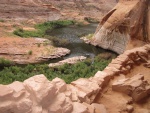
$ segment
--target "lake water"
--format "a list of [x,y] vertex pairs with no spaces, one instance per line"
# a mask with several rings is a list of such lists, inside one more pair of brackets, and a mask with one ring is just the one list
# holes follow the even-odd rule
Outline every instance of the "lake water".
[[87,44],[82,40],[81,41],[80,36],[87,35],[95,32],[96,29],[98,24],[94,24],[96,23],[92,24],[91,24],[83,26],[70,26],[62,28],[58,28],[48,32],[47,34],[51,36],[54,36],[62,39],[66,39],[70,42],[69,43],[65,48],[67,48],[72,51],[71,52],[70,54],[62,58],[59,59],[64,59],[69,58],[75,56],[86,56],[92,58],[97,55],[101,53],[107,52],[111,52],[112,53],[111,51],[105,50],[99,47],[97,47]]

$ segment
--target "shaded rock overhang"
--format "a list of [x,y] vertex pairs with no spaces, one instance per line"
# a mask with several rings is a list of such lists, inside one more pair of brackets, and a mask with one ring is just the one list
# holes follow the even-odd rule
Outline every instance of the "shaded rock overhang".
[[148,0],[120,0],[116,6],[109,12],[104,16],[99,25],[92,39],[91,44],[102,47],[102,48],[107,49],[114,51],[119,54],[122,54],[125,50],[127,45],[130,41],[131,40],[140,40],[144,42],[148,42],[150,39],[150,32],[149,34],[150,28],[150,1]]

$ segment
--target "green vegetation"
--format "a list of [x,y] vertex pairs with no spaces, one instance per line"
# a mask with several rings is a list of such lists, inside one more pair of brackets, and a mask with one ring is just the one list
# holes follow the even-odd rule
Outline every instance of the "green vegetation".
[[23,30],[22,28],[18,28],[13,32],[14,34],[19,36],[22,37],[44,37],[46,35],[46,31],[49,30],[56,29],[57,28],[64,27],[70,25],[74,25],[76,22],[72,20],[58,20],[56,21],[50,21],[35,25],[36,30],[34,31]]
[[85,36],[83,36],[90,40],[90,38],[91,40],[94,35],[95,34],[93,34],[89,34]]
[[34,31],[30,31],[24,30],[22,28],[18,28],[12,33],[14,34],[21,37],[44,37],[44,31],[43,31],[39,29],[38,29]]
[[1,19],[0,18],[0,22],[5,22],[5,20]]
[[29,52],[28,50],[28,55],[32,55],[32,50],[30,50]]
[[94,75],[98,70],[102,70],[110,63],[111,59],[107,60],[101,58],[101,57],[98,56],[93,59],[88,59],[82,62],[78,62],[78,63],[73,65],[65,64],[65,65],[53,68],[49,68],[48,65],[49,64],[40,64],[32,65],[30,64],[23,67],[15,66],[8,67],[4,67],[4,69],[0,71],[0,84],[8,84],[13,82],[14,81],[23,81],[28,78],[35,75],[39,74],[43,74],[50,80],[55,79],[53,78],[57,77],[61,78],[67,82],[65,83],[69,83],[79,78],[86,78]]
[[3,59],[5,58],[0,58],[0,66],[8,66],[12,64],[13,63],[9,60]]
[[69,40],[65,39],[57,38],[59,37],[49,36],[44,37],[50,40],[51,40],[53,45],[58,47],[61,46],[61,47],[65,46],[69,44]]

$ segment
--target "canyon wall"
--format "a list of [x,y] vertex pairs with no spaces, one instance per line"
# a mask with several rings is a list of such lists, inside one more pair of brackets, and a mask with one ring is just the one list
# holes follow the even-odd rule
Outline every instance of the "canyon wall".
[[144,42],[148,42],[150,40],[149,33],[149,28],[150,26],[149,21],[150,19],[149,15],[150,11],[149,9],[150,5],[149,4],[149,0],[120,0],[118,4],[109,12],[104,16],[91,41],[91,44],[99,46],[105,49],[108,49],[116,52],[119,54],[123,53],[124,52],[126,48],[128,43],[132,40],[140,40]]
[[[86,17],[90,17],[95,18],[98,20],[102,17],[102,15],[107,13],[111,8],[113,8],[116,3],[116,1],[114,0],[110,2],[109,1],[111,0],[105,0],[107,1],[101,0],[98,2],[94,0],[82,0],[82,2],[79,0],[37,0],[1,0],[0,3],[0,19],[6,19],[21,20],[30,19],[47,21],[49,20],[68,19],[74,19],[83,20],[85,16]],[[96,15],[100,15],[99,17]]]

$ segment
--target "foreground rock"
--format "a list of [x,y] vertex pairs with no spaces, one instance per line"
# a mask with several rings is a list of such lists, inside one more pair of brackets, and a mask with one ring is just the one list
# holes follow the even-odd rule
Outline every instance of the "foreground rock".
[[[119,54],[123,53],[126,49],[127,46],[129,42],[135,46],[133,43],[137,44],[136,45],[136,46],[139,44],[134,42],[137,40],[140,40],[144,42],[146,42],[150,40],[150,35],[149,31],[150,25],[150,11],[149,0],[119,0],[119,3],[105,16],[103,18],[93,37],[90,41],[85,40],[88,44],[89,42],[92,44],[96,46],[99,46],[105,49],[108,49],[114,51]],[[142,43],[141,41],[140,46]],[[129,5],[128,6],[128,7],[125,6]]]
[[144,98],[150,95],[150,83],[149,85],[147,81],[144,81],[144,76],[140,74],[138,74],[131,78],[128,78],[117,81],[113,83],[112,88],[114,91],[118,91],[126,94],[131,96],[132,97],[134,101],[139,101]]
[[[58,78],[55,78],[52,82],[47,80],[47,78],[43,75],[37,75],[35,76],[30,78],[24,81],[23,83],[19,82],[15,82],[9,85],[0,85],[0,91],[1,89],[0,98],[0,113],[13,113],[11,112],[18,113],[64,113],[90,113],[89,109],[86,105],[90,106],[92,105],[88,104],[85,105],[81,103],[76,101],[72,101],[72,97],[71,99],[65,92],[67,91],[67,84],[62,80]],[[95,107],[95,109],[100,109],[95,106],[100,106],[99,105],[100,104],[94,105]],[[88,93],[83,91],[86,96],[87,94]],[[103,105],[102,110],[106,108]],[[70,92],[73,93],[78,93],[79,95],[79,92]],[[80,89],[81,91],[81,92],[85,89]],[[73,87],[77,89],[77,87],[75,86]],[[92,93],[91,91],[90,96]]]
[[70,50],[69,50],[65,48],[56,48],[52,46],[50,41],[46,39],[36,38],[0,38],[0,57],[3,58],[7,59],[13,62],[18,64],[22,64],[37,63],[60,57],[70,53]]
[[51,63],[50,62],[49,67],[53,67],[60,66],[64,64],[74,64],[78,62],[78,61],[82,61],[86,59],[86,57],[82,56],[75,56],[77,57],[72,57],[65,60],[60,61],[56,63]]
[[[37,75],[32,77],[28,79],[23,82],[15,82],[11,84],[7,85],[0,85],[0,113],[107,113],[108,110],[110,113],[117,113],[122,112],[129,113],[133,112],[136,113],[145,113],[149,111],[149,107],[142,106],[140,109],[137,110],[133,107],[140,106],[140,104],[133,102],[135,101],[141,102],[144,98],[149,97],[150,93],[150,84],[149,86],[150,79],[147,78],[148,82],[144,80],[143,75],[139,75],[125,79],[120,80],[111,85],[111,81],[109,90],[107,88],[109,81],[116,77],[116,75],[122,74],[127,75],[136,65],[143,64],[147,63],[150,59],[150,45],[145,45],[144,47],[136,48],[135,49],[126,51],[125,53],[119,56],[110,63],[109,66],[104,69],[104,71],[98,71],[93,77],[89,78],[81,78],[75,81],[71,82],[71,84],[66,84],[62,79],[56,78],[50,81],[43,75]],[[111,90],[122,92],[132,97],[125,98],[124,96],[119,94],[119,96],[116,100],[116,94],[112,99]],[[114,101],[118,103],[113,106]],[[100,101],[96,102],[99,97]],[[133,97],[133,101],[129,98]],[[134,103],[134,106],[130,105]],[[120,109],[117,112],[116,109]],[[147,102],[147,106],[149,105]]]

